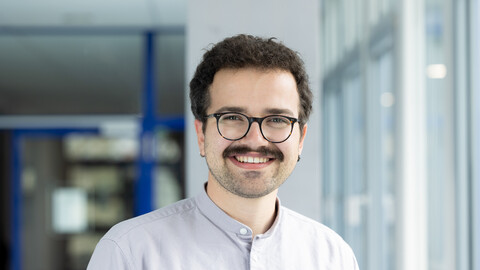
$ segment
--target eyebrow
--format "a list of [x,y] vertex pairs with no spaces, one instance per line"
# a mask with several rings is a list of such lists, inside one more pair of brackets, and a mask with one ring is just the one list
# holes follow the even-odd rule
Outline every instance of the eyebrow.
[[269,108],[263,111],[268,114],[276,114],[281,115],[294,116],[294,114],[291,110],[287,109],[273,108]]
[[[264,110],[264,114],[281,115],[294,116],[294,114],[291,110],[287,109],[275,108],[268,108]],[[224,106],[217,110],[216,113],[231,112],[245,113],[246,115],[247,111],[246,108],[242,107],[230,106]]]
[[246,111],[246,109],[241,107],[229,106],[224,106],[217,110],[216,113],[230,112],[234,112],[245,113]]

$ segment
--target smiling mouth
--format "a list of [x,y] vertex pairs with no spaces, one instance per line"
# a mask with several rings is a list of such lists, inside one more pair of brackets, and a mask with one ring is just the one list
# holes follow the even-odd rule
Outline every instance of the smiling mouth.
[[238,161],[242,163],[248,163],[257,164],[266,163],[271,160],[270,159],[270,158],[261,157],[243,156],[235,156],[234,158]]

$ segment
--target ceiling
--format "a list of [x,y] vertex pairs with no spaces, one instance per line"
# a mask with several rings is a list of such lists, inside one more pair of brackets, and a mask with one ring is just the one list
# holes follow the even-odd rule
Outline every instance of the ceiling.
[[96,115],[141,114],[141,96],[144,86],[145,31],[153,30],[156,35],[154,39],[156,67],[155,71],[157,95],[156,102],[158,115],[183,115],[185,80],[185,39],[186,1],[161,0],[85,1],[37,1],[29,0],[19,1],[5,0],[0,2],[0,116],[25,115]]
[[104,0],[100,1],[90,0],[24,0],[20,1],[12,0],[2,0],[0,3],[0,25],[5,26],[119,26],[126,26],[153,27],[161,25],[182,25],[185,23],[186,11],[186,0]]

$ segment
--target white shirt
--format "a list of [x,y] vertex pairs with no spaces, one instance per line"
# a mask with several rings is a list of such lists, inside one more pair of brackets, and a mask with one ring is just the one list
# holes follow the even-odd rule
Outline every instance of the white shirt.
[[205,191],[194,198],[183,200],[171,205],[120,223],[111,228],[97,245],[87,268],[88,270],[125,269],[133,270],[146,269],[166,269],[170,270],[183,269],[226,269],[230,270],[261,269],[318,269],[357,270],[358,266],[353,252],[340,236],[325,226],[280,205],[281,201],[277,200],[278,213],[275,222],[267,232],[252,239],[252,230],[229,216],[213,203]]

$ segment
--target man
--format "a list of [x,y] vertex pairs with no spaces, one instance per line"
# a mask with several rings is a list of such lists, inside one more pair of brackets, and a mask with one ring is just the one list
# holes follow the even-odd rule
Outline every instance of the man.
[[307,122],[312,106],[312,97],[303,63],[296,53],[273,39],[264,39],[243,34],[223,40],[206,52],[190,84],[191,107],[196,119],[195,124],[200,155],[205,158],[209,169],[208,179],[203,192],[197,196],[116,225],[99,242],[91,259],[88,269],[301,269],[359,269],[352,250],[337,234],[319,223],[283,207],[277,197],[278,188],[289,176],[300,158],[307,129]]

